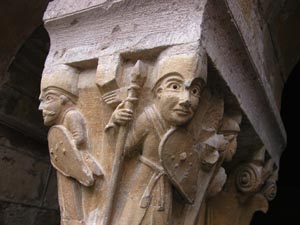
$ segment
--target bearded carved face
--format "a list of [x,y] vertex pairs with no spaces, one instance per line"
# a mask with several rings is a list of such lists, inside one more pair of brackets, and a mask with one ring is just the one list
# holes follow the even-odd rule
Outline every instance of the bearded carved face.
[[162,116],[166,122],[173,126],[178,126],[183,125],[192,119],[198,106],[201,92],[201,85],[200,81],[196,79],[191,82],[185,79],[179,74],[174,73],[164,78],[159,86],[155,91],[156,95],[156,104],[157,108]]
[[47,126],[51,126],[57,124],[58,124],[60,117],[62,113],[63,100],[61,94],[56,91],[50,90],[41,94],[41,95],[39,99],[40,101],[39,110],[41,110],[43,115],[44,124]]

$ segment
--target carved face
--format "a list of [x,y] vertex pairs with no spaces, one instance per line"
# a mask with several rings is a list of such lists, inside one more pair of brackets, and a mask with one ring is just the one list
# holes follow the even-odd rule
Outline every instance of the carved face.
[[234,154],[235,154],[237,147],[237,138],[238,134],[235,132],[231,132],[233,133],[224,134],[225,139],[229,142],[228,143],[226,146],[225,153],[225,157],[226,161],[231,161]]
[[191,82],[189,82],[182,77],[181,75],[177,74],[171,74],[163,79],[158,87],[155,92],[156,94],[156,105],[162,116],[166,121],[168,123],[173,126],[177,126],[182,125],[186,123],[193,118],[195,112],[198,106],[200,96],[201,92],[201,88],[200,81],[195,79]]
[[51,126],[57,124],[58,124],[62,111],[63,99],[61,94],[56,91],[50,90],[43,93],[41,94],[40,98],[39,98],[41,102],[39,106],[39,110],[41,110],[43,115],[44,123],[47,126]]

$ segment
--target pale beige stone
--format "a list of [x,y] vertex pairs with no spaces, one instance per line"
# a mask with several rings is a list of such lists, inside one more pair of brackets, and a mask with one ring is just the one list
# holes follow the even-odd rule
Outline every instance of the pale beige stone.
[[[275,143],[285,143],[285,132],[267,85],[261,82],[255,68],[262,66],[257,61],[253,64],[249,57],[260,53],[260,49],[247,53],[240,34],[232,22],[231,14],[215,1],[126,2],[122,1],[92,1],[93,7],[89,7],[83,2],[80,6],[63,5],[64,1],[52,2],[45,17],[46,25],[52,40],[52,46],[46,63],[41,85],[41,108],[43,112],[45,125],[50,126],[48,138],[51,161],[58,172],[59,197],[62,217],[61,224],[108,225],[196,225],[221,224],[224,220],[230,224],[247,224],[255,210],[266,210],[267,201],[274,197],[276,176],[279,157],[282,147]],[[227,203],[237,210],[238,217],[223,211]],[[262,124],[257,116],[260,112],[264,119]],[[221,213],[216,219],[215,212]],[[235,198],[240,194],[242,200]],[[238,201],[244,201],[240,207]],[[269,157],[270,161],[264,162]]]

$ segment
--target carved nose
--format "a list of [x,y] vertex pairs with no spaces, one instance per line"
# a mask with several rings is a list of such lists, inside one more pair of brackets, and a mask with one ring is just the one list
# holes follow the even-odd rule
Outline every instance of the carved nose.
[[179,104],[182,106],[189,107],[191,106],[190,93],[188,90],[184,90],[181,94],[181,96]]
[[182,102],[181,100],[179,104],[182,106],[186,107],[190,107],[191,105],[191,104],[190,100],[183,100]]
[[42,111],[43,109],[43,105],[42,101],[39,105],[38,110]]

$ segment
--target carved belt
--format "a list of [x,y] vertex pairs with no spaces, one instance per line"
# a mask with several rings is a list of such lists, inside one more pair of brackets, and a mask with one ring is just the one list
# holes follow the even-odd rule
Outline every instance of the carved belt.
[[159,182],[160,188],[159,206],[158,211],[164,211],[164,179],[160,179],[162,176],[166,174],[163,168],[163,167],[152,161],[143,156],[140,156],[140,161],[155,171],[155,172],[152,176],[142,196],[140,203],[140,207],[143,208],[148,208],[150,204],[152,195],[151,194],[154,187],[157,182]]

